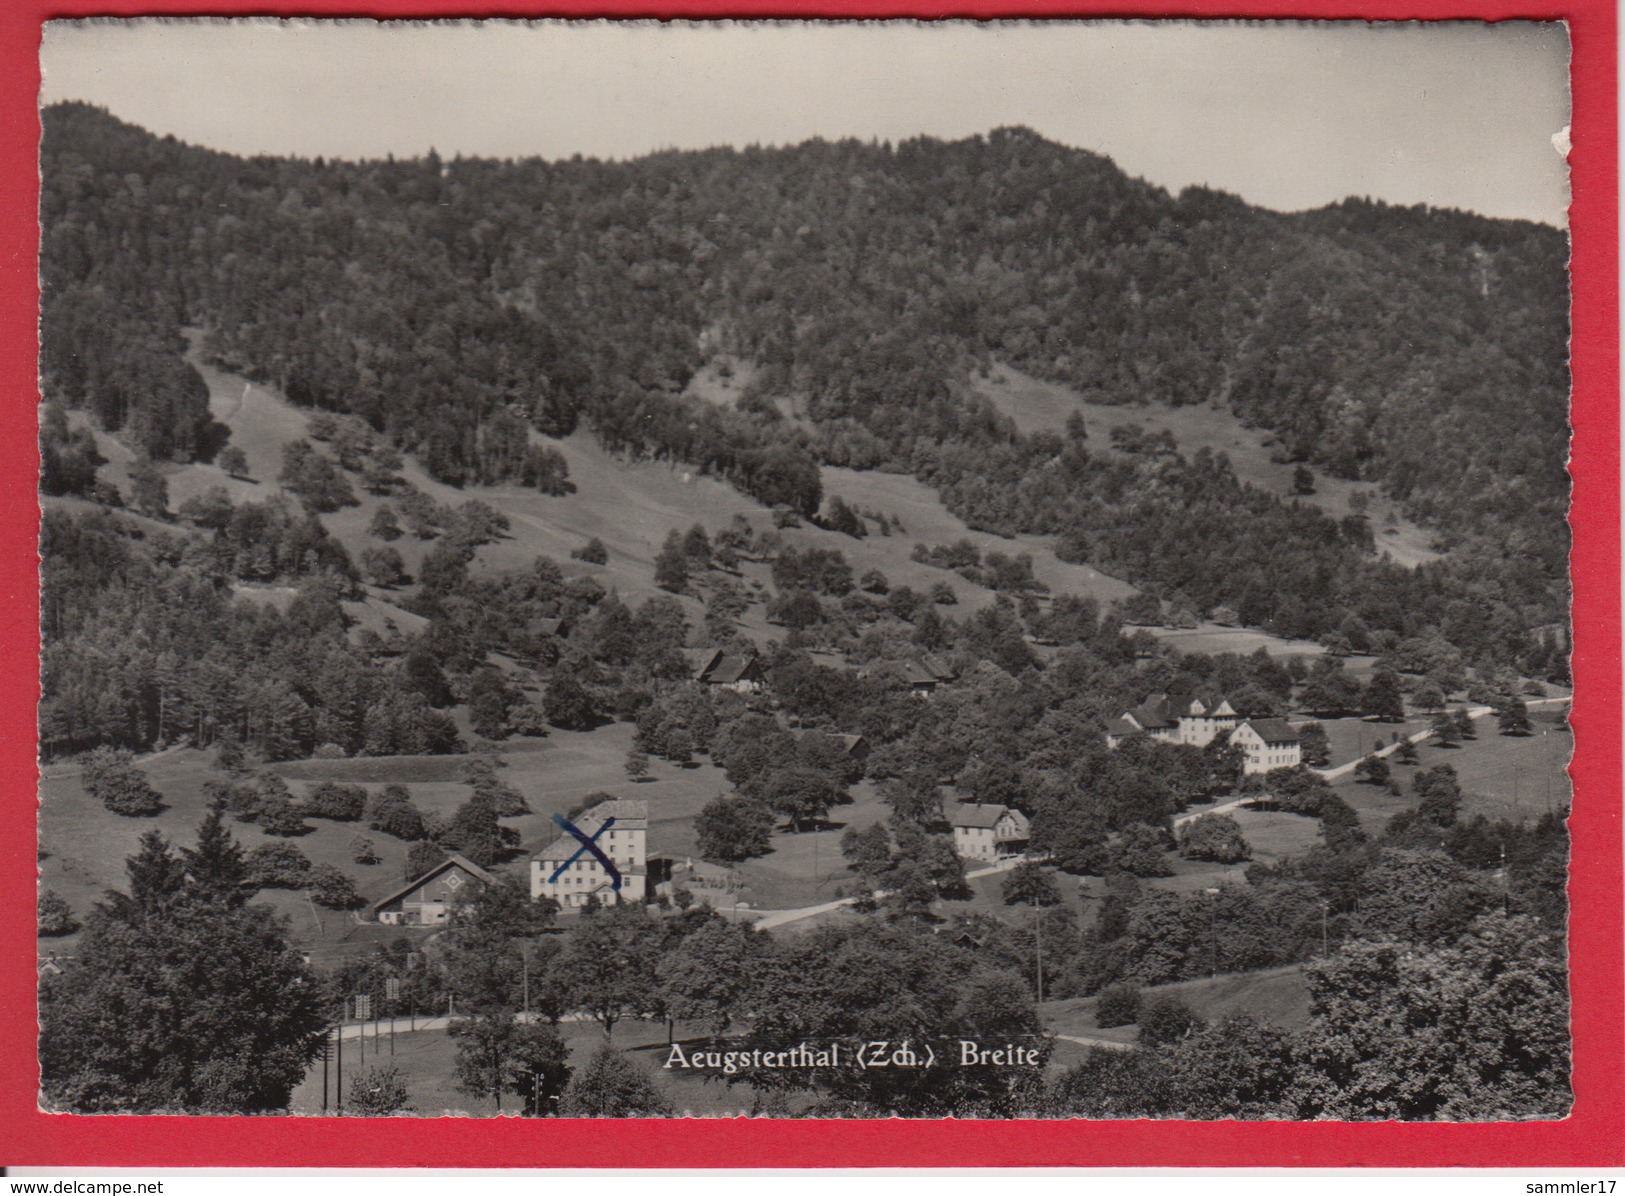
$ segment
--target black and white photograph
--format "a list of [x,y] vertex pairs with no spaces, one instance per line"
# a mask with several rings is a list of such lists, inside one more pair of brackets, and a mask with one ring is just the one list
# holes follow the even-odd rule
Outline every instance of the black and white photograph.
[[1569,34],[1563,23],[1228,21],[404,21],[139,18],[49,21],[40,50],[39,1109],[54,1113],[396,1118],[865,1118],[1477,1122],[1562,1120],[1570,1113]]

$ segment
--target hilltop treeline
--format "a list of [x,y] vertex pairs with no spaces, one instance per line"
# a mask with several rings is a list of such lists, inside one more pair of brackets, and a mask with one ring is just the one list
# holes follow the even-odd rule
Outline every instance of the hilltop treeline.
[[[1327,635],[1349,615],[1405,636],[1440,630],[1476,659],[1559,676],[1562,653],[1530,632],[1565,619],[1567,322],[1564,236],[1545,226],[1353,201],[1309,214],[1282,216],[1200,188],[1173,195],[1122,175],[1108,160],[1011,128],[957,142],[809,143],[797,147],[658,154],[630,163],[414,159],[359,163],[232,157],[157,138],[84,104],[45,112],[43,370],[48,394],[131,433],[150,454],[187,457],[204,438],[176,328],[202,328],[204,352],[310,406],[356,413],[442,480],[458,484],[526,475],[515,441],[588,427],[613,451],[687,461],[770,503],[817,511],[819,462],[908,471],[939,486],[949,506],[979,529],[1060,533],[1063,549],[1173,601],[1227,607],[1284,634]],[[1159,450],[1107,455],[1078,437],[1023,436],[973,391],[971,373],[996,358],[1109,403],[1221,401],[1278,436],[1284,452],[1340,476],[1376,480],[1453,545],[1444,561],[1413,573],[1376,560],[1362,520],[1338,522],[1238,482],[1221,456],[1189,462]],[[753,367],[736,406],[724,410],[683,392],[709,360]]]

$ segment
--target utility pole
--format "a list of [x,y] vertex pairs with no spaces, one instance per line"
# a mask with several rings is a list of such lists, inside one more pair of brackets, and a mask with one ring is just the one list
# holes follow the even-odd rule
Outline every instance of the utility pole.
[[341,1007],[341,1018],[336,1030],[337,1047],[336,1052],[337,1057],[336,1068],[336,1108],[339,1116],[343,1116],[343,1106],[344,1094],[342,1078],[342,1035],[344,1020],[344,1012]]
[[1043,966],[1042,951],[1042,924],[1043,912],[1042,907],[1035,906],[1035,962],[1037,1001],[1042,1004],[1044,997]]

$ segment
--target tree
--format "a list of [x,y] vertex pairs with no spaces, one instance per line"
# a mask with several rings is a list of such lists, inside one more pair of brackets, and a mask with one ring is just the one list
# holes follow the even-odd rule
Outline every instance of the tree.
[[758,967],[767,945],[766,939],[747,925],[731,923],[717,916],[710,916],[666,950],[655,967],[667,1016],[676,1020],[705,1021],[714,1036],[723,1034],[744,1007],[755,986]]
[[401,555],[394,547],[386,545],[368,547],[362,551],[360,565],[363,577],[371,584],[387,588],[397,587],[409,580]]
[[1526,736],[1532,734],[1533,728],[1529,718],[1526,704],[1519,696],[1511,695],[1496,708],[1499,733],[1503,735]]
[[326,781],[319,783],[308,790],[303,800],[302,809],[307,816],[337,821],[355,821],[360,819],[366,811],[368,796],[363,786]]
[[666,538],[656,558],[654,580],[659,588],[675,593],[681,593],[687,589],[689,581],[689,560],[684,548],[682,537],[674,528]]
[[1292,494],[1300,496],[1307,496],[1316,493],[1314,472],[1306,466],[1301,464],[1294,468],[1292,482]]
[[573,677],[562,675],[554,678],[548,685],[543,703],[544,716],[550,724],[567,730],[587,730],[596,725],[600,716],[591,694]]
[[443,846],[460,854],[481,867],[488,867],[502,859],[519,846],[519,833],[513,829],[500,824],[496,801],[490,793],[477,791],[456,809],[448,827],[438,839]]
[[603,1027],[606,1037],[612,1037],[615,1024],[623,1018],[653,1012],[659,1004],[658,988],[648,962],[660,952],[661,926],[639,905],[616,905],[577,921],[549,970],[551,983],[561,992],[568,1007],[591,1015]]
[[1570,1108],[1569,1012],[1564,955],[1532,918],[1491,914],[1477,920],[1451,945],[1425,949],[1397,941],[1354,941],[1331,958],[1310,963],[1305,971],[1311,995],[1311,1023],[1294,1047],[1300,1070],[1290,1095],[1294,1117],[1346,1120],[1515,1120],[1566,1116]]
[[222,530],[230,525],[235,510],[224,487],[213,486],[201,494],[191,496],[182,502],[177,512],[181,518],[197,527],[214,531]]
[[589,539],[587,543],[573,550],[570,555],[574,559],[593,565],[607,565],[608,557],[607,548],[599,538],[595,536]]
[[317,864],[310,871],[310,883],[313,900],[318,904],[331,909],[344,910],[360,908],[365,903],[352,878],[335,866],[327,864]]
[[43,937],[55,937],[74,933],[80,925],[68,903],[53,890],[45,889],[40,892],[37,904],[37,919],[38,933]]
[[240,447],[233,445],[229,445],[222,450],[216,459],[217,466],[233,478],[244,479],[249,478],[249,467],[246,455]]
[[253,886],[261,888],[303,889],[310,883],[311,862],[301,850],[290,842],[262,844],[248,853],[245,861],[248,880]]
[[410,882],[425,874],[448,858],[448,852],[438,843],[426,840],[413,843],[407,854],[403,869],[403,881]]
[[1163,993],[1141,1007],[1138,1020],[1140,1028],[1139,1041],[1145,1045],[1164,1045],[1180,1041],[1203,1026],[1202,1021],[1180,997]]
[[1173,869],[1167,858],[1167,845],[1164,833],[1143,823],[1134,823],[1107,844],[1107,856],[1115,867],[1136,876],[1153,877],[1173,875]]
[[695,830],[700,853],[707,859],[731,862],[765,854],[769,850],[772,825],[772,813],[758,803],[747,798],[719,795],[701,809],[695,820]]
[[1475,721],[1467,710],[1463,708],[1456,711],[1453,718],[1453,722],[1455,734],[1460,740],[1476,740],[1476,732]]
[[1402,721],[1405,715],[1403,695],[1397,674],[1390,669],[1381,669],[1374,674],[1362,696],[1361,712],[1368,717],[1374,717],[1384,721]]
[[1040,865],[1031,861],[1018,864],[1001,884],[1001,898],[1006,905],[1054,906],[1061,902],[1061,893],[1053,877]]
[[1187,858],[1230,864],[1238,863],[1250,859],[1250,849],[1236,820],[1226,814],[1204,814],[1193,819],[1180,829],[1179,838],[1181,854]]
[[391,1063],[368,1068],[364,1073],[354,1075],[351,1081],[346,1108],[351,1115],[376,1117],[411,1111],[406,1085],[398,1068]]
[[586,1065],[572,1077],[564,1090],[559,1103],[559,1115],[566,1117],[656,1117],[672,1115],[672,1107],[644,1070],[607,1044],[595,1051]]
[[374,865],[382,862],[372,838],[358,834],[351,838],[348,848],[349,855],[354,863],[366,865]]
[[767,807],[788,819],[795,829],[801,830],[807,822],[820,820],[844,794],[830,776],[820,770],[798,765],[771,770],[756,788]]
[[43,1095],[49,1106],[76,1112],[160,1112],[256,1113],[283,1109],[318,1050],[327,1024],[320,986],[288,941],[285,923],[266,906],[233,903],[219,885],[189,879],[186,864],[159,834],[149,832],[127,866],[129,893],[114,893],[89,916],[75,958],[40,986],[40,1055]]
[[624,763],[624,769],[629,779],[636,783],[641,782],[648,778],[650,771],[650,758],[647,752],[635,746],[628,750]]
[[505,1088],[521,1096],[525,1114],[532,1116],[542,1116],[550,1111],[565,1089],[573,1070],[569,1065],[569,1050],[555,1027],[546,1023],[532,1022],[516,1026],[508,1045],[504,1066]]
[[161,795],[148,782],[144,772],[136,765],[131,752],[102,747],[97,749],[85,758],[81,774],[86,790],[109,810],[126,817],[152,817],[165,808]]
[[1361,758],[1354,771],[1355,778],[1358,782],[1384,787],[1391,783],[1391,770],[1386,760],[1378,755],[1372,754]]
[[1323,725],[1318,722],[1309,722],[1298,727],[1302,761],[1305,765],[1318,768],[1325,767],[1330,764],[1330,748],[1329,739]]
[[1430,734],[1437,746],[1444,747],[1453,747],[1457,745],[1458,739],[1456,720],[1449,712],[1440,711],[1434,714],[1430,724]]
[[1135,1023],[1139,1016],[1142,1000],[1140,989],[1132,985],[1120,984],[1103,989],[1097,998],[1095,1019],[1098,1027],[1108,1028]]
[[131,485],[131,506],[142,514],[157,519],[167,518],[169,497],[167,482],[151,459],[143,458],[129,468],[129,477]]

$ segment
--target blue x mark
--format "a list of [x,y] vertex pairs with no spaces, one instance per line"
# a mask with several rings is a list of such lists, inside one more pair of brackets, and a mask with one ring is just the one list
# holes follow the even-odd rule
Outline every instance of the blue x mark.
[[561,864],[550,877],[549,883],[555,883],[574,862],[589,853],[600,861],[609,877],[611,888],[618,891],[621,886],[621,875],[612,861],[598,846],[597,841],[615,822],[614,817],[608,817],[591,837],[561,815],[555,814],[553,819],[557,825],[582,844],[573,855]]

